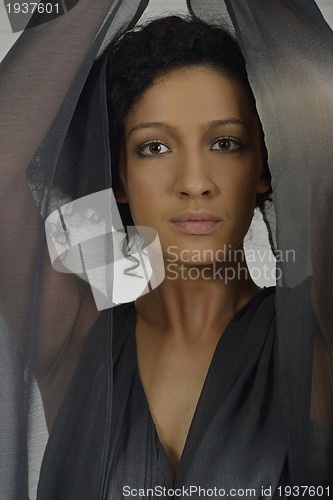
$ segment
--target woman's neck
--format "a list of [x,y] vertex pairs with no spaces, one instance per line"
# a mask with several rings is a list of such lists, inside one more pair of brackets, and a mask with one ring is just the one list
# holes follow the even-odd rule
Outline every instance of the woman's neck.
[[[226,266],[219,262],[219,267],[215,265],[185,266],[181,264],[173,268],[172,275],[166,268],[166,275],[165,279],[158,288],[136,300],[135,304],[137,312],[142,320],[150,327],[160,332],[175,336],[186,337],[190,340],[199,340],[211,335],[213,331],[218,332],[222,331],[238,310],[261,290],[251,279],[245,259],[242,263],[242,272],[238,275],[231,272],[230,262],[227,264],[229,271],[229,280],[225,276]],[[238,268],[236,262],[233,267]]]

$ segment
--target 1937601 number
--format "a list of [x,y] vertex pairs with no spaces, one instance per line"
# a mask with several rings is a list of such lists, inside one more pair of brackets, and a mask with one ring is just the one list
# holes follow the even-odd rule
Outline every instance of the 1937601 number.
[[330,498],[330,486],[325,487],[321,486],[279,486],[277,489],[280,497],[303,497],[307,496],[308,497],[319,498],[323,497],[324,498]]
[[16,2],[14,3],[10,3],[6,4],[8,14],[32,14],[36,12],[40,14],[45,14],[43,13],[52,14],[59,14],[60,10],[59,3],[46,3],[32,2],[28,2],[20,3]]

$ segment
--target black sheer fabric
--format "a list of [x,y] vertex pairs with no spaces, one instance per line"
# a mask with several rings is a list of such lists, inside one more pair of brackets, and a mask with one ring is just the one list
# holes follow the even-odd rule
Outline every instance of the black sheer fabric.
[[[153,486],[163,476],[165,484],[171,484],[168,465],[154,430],[135,369],[134,308],[130,305],[98,312],[88,283],[73,274],[58,273],[52,268],[47,250],[44,223],[47,216],[67,202],[113,186],[108,142],[105,88],[105,66],[108,40],[121,28],[135,26],[148,1],[81,0],[68,14],[25,31],[2,63],[0,75],[0,162],[1,166],[0,321],[0,490],[2,499],[35,498],[38,480],[40,500],[58,498],[119,498],[123,480],[137,477],[136,463],[129,451],[139,437],[131,425],[137,406],[145,416],[144,431],[150,433],[150,451],[136,457]],[[244,336],[234,366],[224,383],[223,390],[207,380],[174,485],[199,484],[215,487],[208,482],[223,479],[222,487],[272,486],[276,499],[283,484],[333,487],[333,399],[332,325],[333,269],[330,261],[333,245],[331,226],[333,179],[331,174],[333,102],[332,33],[313,0],[244,0],[188,2],[191,15],[213,22],[231,24],[244,54],[267,145],[275,204],[267,215],[273,235],[280,273],[275,295],[265,289],[244,312],[250,327],[236,333]],[[224,332],[208,373],[215,371],[219,352],[223,358],[232,333]],[[223,402],[217,412],[213,407],[217,391]],[[205,420],[216,412],[222,418],[208,424]],[[201,433],[206,423],[212,432],[205,440]],[[252,337],[248,339],[252,316],[256,327]],[[244,461],[241,467],[235,456],[241,450]],[[323,491],[323,498],[333,498],[332,489]],[[111,242],[104,247],[106,256],[113,252]],[[40,474],[40,466],[50,431],[50,437]],[[224,444],[226,453],[223,458],[217,449]],[[236,336],[229,349],[237,350]],[[239,319],[235,318],[228,328],[230,332]],[[255,473],[251,457],[258,459]],[[258,408],[251,398],[261,402]]]
[[[155,487],[189,492],[191,487],[231,491],[234,487],[255,491],[255,498],[260,498],[264,489],[270,488],[275,498],[280,498],[278,487],[283,488],[287,481],[287,452],[282,415],[282,405],[278,379],[278,357],[275,335],[275,288],[271,287],[263,290],[240,310],[225,330],[216,348],[190,429],[177,473],[175,478],[156,431],[139,377],[136,358],[135,332],[136,314],[133,304],[118,306],[114,311],[113,361],[114,365],[114,385],[111,426],[105,440],[106,427],[104,405],[108,400],[106,355],[108,324],[107,313],[102,313],[91,334],[81,357],[80,363],[49,441],[43,464],[39,491],[42,498],[93,498],[101,480],[99,470],[104,472],[109,499],[121,498],[130,490],[153,491]],[[144,498],[158,498],[158,488],[155,493],[146,494]],[[84,457],[84,462],[78,465],[78,457]],[[244,451],[244,447],[251,450],[251,457]],[[94,387],[94,391],[87,391],[87,387]],[[235,463],[238,475],[235,480]]]

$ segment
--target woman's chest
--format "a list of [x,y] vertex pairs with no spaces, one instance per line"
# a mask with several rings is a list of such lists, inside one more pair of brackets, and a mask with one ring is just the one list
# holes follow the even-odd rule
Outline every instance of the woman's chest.
[[147,404],[159,438],[174,472],[176,473],[198,402],[203,387],[213,354],[214,345],[202,346],[191,346],[182,345],[177,347],[171,343],[161,345],[157,348],[145,349],[138,342],[138,352],[137,356],[139,377],[142,385]]

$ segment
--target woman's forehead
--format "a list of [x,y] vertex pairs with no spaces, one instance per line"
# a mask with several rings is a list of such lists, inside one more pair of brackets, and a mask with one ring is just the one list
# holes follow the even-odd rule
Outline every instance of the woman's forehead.
[[183,68],[170,71],[155,78],[151,86],[146,90],[135,104],[127,117],[126,124],[127,134],[141,123],[166,123],[171,127],[196,125],[202,128],[208,127],[214,122],[230,121],[230,125],[241,126],[250,126],[252,121],[256,118],[252,103],[246,90],[242,84],[235,79],[223,74],[219,71],[205,66],[197,66],[188,68]]

